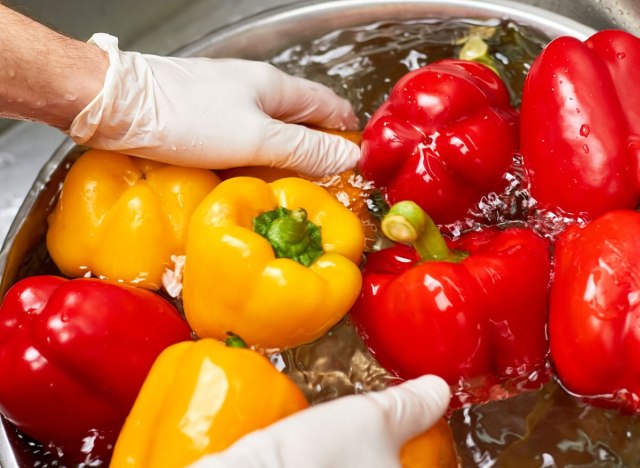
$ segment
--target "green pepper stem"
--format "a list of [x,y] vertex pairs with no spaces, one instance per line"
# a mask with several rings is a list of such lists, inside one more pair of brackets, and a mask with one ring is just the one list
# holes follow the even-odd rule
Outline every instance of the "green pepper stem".
[[307,230],[306,226],[307,218],[307,212],[301,207],[290,212],[288,216],[283,216],[274,221],[269,230],[271,236],[278,239],[278,242],[287,243],[298,243],[305,237]]
[[459,59],[473,61],[483,64],[492,70],[498,75],[500,75],[497,69],[495,60],[491,56],[489,53],[489,48],[486,42],[478,35],[470,36],[458,54]]
[[291,210],[283,207],[279,207],[274,210],[263,213],[253,220],[254,231],[266,238],[273,248],[277,258],[289,258],[305,266],[309,266],[322,255],[323,251],[321,240],[321,229],[307,219],[307,212],[302,208]]
[[242,338],[232,332],[227,332],[227,338],[225,338],[224,342],[227,347],[240,348],[246,348],[248,347]]
[[435,223],[422,208],[412,201],[402,201],[393,205],[383,219],[381,225],[384,234],[393,241],[412,245],[419,254],[421,261],[439,261],[460,262],[469,255],[465,252],[451,251]]

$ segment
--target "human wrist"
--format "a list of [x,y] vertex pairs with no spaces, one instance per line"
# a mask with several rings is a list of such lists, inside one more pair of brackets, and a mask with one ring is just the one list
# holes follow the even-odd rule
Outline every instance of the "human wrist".
[[74,39],[68,38],[0,4],[0,49],[4,51],[1,58],[0,81],[0,117],[35,121],[67,130],[75,117],[100,91],[108,65],[108,59],[105,53],[97,47]]
[[60,64],[56,70],[59,74],[56,78],[56,84],[50,103],[51,108],[48,114],[48,119],[45,123],[65,131],[69,129],[76,116],[98,95],[102,88],[109,64],[109,60],[107,54],[97,46],[72,39],[64,38],[66,43],[66,51],[72,51],[60,59]]

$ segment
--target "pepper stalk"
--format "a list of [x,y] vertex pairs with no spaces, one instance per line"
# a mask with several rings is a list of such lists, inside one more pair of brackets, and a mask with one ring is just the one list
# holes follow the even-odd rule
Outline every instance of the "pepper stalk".
[[487,43],[483,39],[483,38],[477,35],[471,35],[464,44],[458,55],[459,59],[478,62],[486,66],[496,73],[499,77],[500,74],[496,66],[496,61],[489,53],[489,48]]
[[307,219],[307,212],[302,208],[291,210],[284,207],[279,207],[274,210],[263,213],[252,220],[254,231],[267,239],[271,245],[277,258],[289,258],[303,265],[308,267],[323,254],[321,239],[321,228]]
[[422,262],[431,261],[444,261],[458,263],[467,257],[468,253],[450,249],[435,223],[431,218],[422,208],[412,201],[402,201],[393,205],[382,220],[381,227],[384,234],[393,241],[412,245],[419,255]]

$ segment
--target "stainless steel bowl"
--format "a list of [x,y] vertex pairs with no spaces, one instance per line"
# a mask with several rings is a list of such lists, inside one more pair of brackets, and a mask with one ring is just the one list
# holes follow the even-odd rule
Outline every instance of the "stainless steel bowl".
[[[402,20],[439,17],[492,18],[509,18],[525,25],[533,26],[552,38],[562,35],[571,35],[583,40],[595,31],[575,21],[529,5],[502,0],[494,0],[490,3],[482,1],[466,0],[428,0],[416,1],[346,0],[313,2],[275,9],[215,31],[175,53],[180,56],[237,57],[261,60],[271,56],[278,51],[299,42],[321,36],[337,29],[387,20]],[[84,150],[69,141],[65,141],[43,167],[11,226],[0,254],[0,297],[4,295],[9,287],[19,279],[18,275],[22,264],[28,253],[41,242],[46,232],[46,219],[70,165]],[[4,426],[0,426],[0,466],[7,468],[19,467],[18,460]]]

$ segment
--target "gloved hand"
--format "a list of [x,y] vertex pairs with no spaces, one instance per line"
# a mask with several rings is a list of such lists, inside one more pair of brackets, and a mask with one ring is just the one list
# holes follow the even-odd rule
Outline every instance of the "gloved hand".
[[117,38],[99,32],[89,40],[108,53],[110,64],[102,90],[74,119],[68,133],[75,142],[96,148],[120,151],[173,164],[218,169],[251,165],[274,166],[291,169],[312,176],[321,176],[342,171],[355,166],[360,155],[359,147],[348,140],[292,123],[303,123],[325,128],[355,131],[359,123],[349,103],[322,85],[286,74],[267,63],[236,59],[174,58],[119,51]]
[[400,466],[399,458],[400,448],[405,442],[429,428],[441,417],[449,404],[450,390],[444,380],[435,376],[425,376],[382,391],[345,397],[315,406],[286,418],[264,429],[245,436],[225,451],[218,454],[205,456],[190,468],[299,468],[333,468],[337,467],[360,468],[391,468]]

